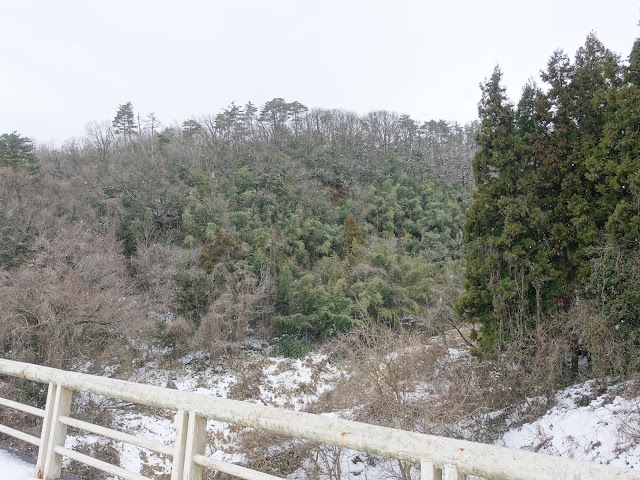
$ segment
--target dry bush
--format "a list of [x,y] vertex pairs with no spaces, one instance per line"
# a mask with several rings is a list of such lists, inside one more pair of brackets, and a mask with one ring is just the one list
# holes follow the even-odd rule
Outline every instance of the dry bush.
[[596,378],[602,379],[612,376],[619,379],[628,377],[631,372],[637,371],[640,367],[640,351],[637,338],[632,334],[623,334],[616,329],[620,326],[611,316],[605,316],[586,306],[577,305],[569,312],[568,316],[581,341],[583,352],[588,356],[590,375]]
[[634,336],[616,331],[616,321],[577,301],[567,312],[559,312],[541,319],[534,330],[527,332],[518,339],[508,344],[502,353],[485,356],[488,360],[496,364],[501,371],[511,372],[513,388],[527,396],[548,395],[568,384],[591,378],[607,381],[625,379],[632,372],[636,371],[640,362],[637,340]]
[[235,372],[237,379],[236,383],[231,388],[229,394],[229,398],[240,400],[254,400],[260,398],[260,385],[263,379],[263,372],[266,362],[266,358],[259,358],[249,362],[245,356],[230,357],[230,367]]
[[163,343],[170,345],[173,349],[173,357],[177,358],[188,353],[190,348],[190,342],[194,335],[195,329],[193,322],[189,321],[182,316],[176,316],[168,326],[164,335]]
[[143,304],[135,294],[134,285],[129,279],[125,259],[118,253],[120,249],[113,232],[97,235],[83,226],[74,223],[58,222],[36,238],[31,262],[0,276],[0,338],[4,339],[4,354],[16,359],[53,366],[62,367],[77,363],[85,354],[96,360],[96,352],[104,351],[113,342],[126,347],[128,338],[144,336],[150,325]]
[[20,263],[0,273],[0,351],[11,358],[55,366],[65,366],[82,361],[82,355],[88,354],[96,361],[96,352],[101,352],[114,344],[126,345],[125,339],[146,334],[149,322],[146,318],[144,302],[136,295],[134,283],[130,279],[126,259],[120,254],[121,246],[114,233],[118,220],[118,209],[83,182],[74,185],[53,179],[44,171],[38,183],[23,173],[1,170],[0,183],[23,183],[22,191],[29,198],[11,194],[0,203],[0,231],[14,232],[17,227],[25,226],[32,234],[25,257]]
[[[162,343],[172,347],[175,355],[185,354],[188,349],[204,349],[214,356],[240,349],[250,330],[268,337],[271,318],[275,308],[275,284],[271,276],[265,274],[259,277],[242,270],[230,271],[220,262],[208,275],[200,268],[200,249],[186,249],[158,244],[150,246],[141,246],[136,256],[131,259],[139,289],[144,291],[148,301],[163,312],[176,312],[183,313],[167,325],[161,325],[159,337]],[[186,290],[177,285],[177,277],[188,279],[191,283]]]
[[[492,441],[505,431],[517,408],[523,410],[520,414],[525,415],[546,405],[546,398],[516,408],[532,393],[542,394],[542,390],[534,388],[538,379],[524,373],[523,367],[505,355],[479,360],[470,356],[468,347],[454,330],[442,336],[428,338],[404,332],[396,332],[377,326],[367,326],[349,334],[342,339],[337,349],[347,362],[347,369],[353,373],[349,379],[340,384],[330,396],[324,396],[321,401],[331,403],[330,408],[355,408],[357,420],[391,427],[437,435],[481,441]],[[537,365],[549,361],[550,351],[541,348],[537,360]],[[395,472],[402,477],[402,468]],[[548,370],[541,369],[540,376]],[[466,326],[462,333],[469,332]]]
[[411,480],[416,478],[415,474],[419,472],[417,465],[397,460],[354,451],[327,444],[315,445],[308,453],[302,467],[305,477],[311,480],[340,480],[344,478],[368,478],[368,469],[375,467],[377,479],[382,474],[386,479]]
[[9,167],[0,167],[0,206],[10,207],[23,202],[25,196],[29,197],[28,195],[34,190],[35,184],[33,176],[22,170]]
[[157,309],[163,312],[168,311],[175,311],[177,308],[175,294],[176,289],[175,280],[176,274],[194,269],[199,272],[200,249],[189,249],[160,243],[149,245],[139,245],[135,256],[131,257],[131,264],[139,290],[146,296],[147,300],[153,303]]
[[412,429],[415,425],[413,416],[410,412],[412,402],[410,394],[414,391],[418,383],[428,378],[428,372],[434,371],[438,357],[444,354],[445,350],[440,346],[427,346],[418,336],[397,333],[381,326],[363,326],[344,337],[338,347],[338,351],[345,357],[349,369],[353,374],[348,381],[340,386],[341,392],[336,392],[336,397],[350,398],[352,406],[363,405],[366,421],[396,428]]
[[243,429],[238,438],[238,451],[242,451],[246,458],[246,467],[254,470],[281,477],[285,477],[302,467],[312,449],[317,445],[265,431],[252,429]]
[[344,449],[331,445],[324,444],[316,447],[309,454],[307,460],[303,465],[303,470],[307,478],[311,480],[340,480],[342,477],[342,467],[344,460]]
[[567,340],[560,336],[547,324],[538,324],[535,330],[528,333],[527,337],[510,343],[504,351],[484,354],[482,361],[489,365],[497,379],[508,388],[503,399],[504,404],[508,405],[522,400],[527,397],[550,396],[556,390],[563,385],[567,369],[566,361],[570,354]]
[[625,451],[639,444],[640,444],[640,404],[636,403],[635,409],[617,416],[618,426],[622,443],[620,447],[620,451]]
[[201,320],[194,337],[192,345],[198,347],[203,347],[213,353],[219,353],[235,349],[244,341],[250,328],[268,328],[268,321],[271,317],[275,308],[274,301],[275,284],[271,277],[266,275],[259,279],[246,271],[238,271],[227,275],[226,283],[224,292],[213,301],[208,310]]
[[75,223],[80,223],[99,232],[106,231],[117,226],[122,209],[119,200],[104,198],[102,194],[96,192],[95,187],[87,182],[77,181],[73,184],[53,178],[44,171],[39,176],[34,178],[25,172],[6,168],[0,168],[0,210],[4,215],[0,215],[0,225],[15,218],[20,224],[29,225],[42,232],[62,219]]
[[455,260],[447,263],[443,264],[441,269],[437,271],[433,286],[431,288],[433,297],[439,299],[428,306],[423,324],[428,327],[424,333],[434,335],[454,329],[465,344],[472,348],[476,347],[468,337],[468,330],[465,325],[460,321],[459,317],[455,312],[455,305],[464,290],[464,267],[461,261]]
[[81,393],[75,391],[72,397],[71,410],[73,417],[93,424],[108,427],[112,427],[112,423],[114,418],[114,405],[115,401],[107,397],[99,395]]
[[[40,408],[44,409],[46,402],[47,390],[47,386],[41,383],[29,381],[14,377],[0,377],[0,397],[16,401]],[[39,438],[41,433],[42,419],[7,407],[0,407],[0,424],[13,428]],[[0,434],[0,443],[33,458],[37,457],[38,451],[37,447],[16,439],[12,437]]]
[[[433,349],[414,344],[409,338],[406,344],[404,338],[399,351],[386,350],[387,354],[377,358],[371,356],[361,365],[360,370],[377,395],[375,404],[371,404],[371,411],[375,416],[377,421],[385,421],[385,417],[389,416],[389,420],[399,428],[410,428],[413,423],[412,415],[407,415],[412,409],[412,402],[409,395],[414,389],[424,373],[436,368],[436,361],[440,352]],[[377,352],[384,352],[382,348],[376,346]]]

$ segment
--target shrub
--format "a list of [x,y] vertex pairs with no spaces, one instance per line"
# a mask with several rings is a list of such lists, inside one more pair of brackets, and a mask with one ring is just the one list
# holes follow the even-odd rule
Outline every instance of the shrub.
[[277,342],[277,349],[283,356],[291,358],[301,358],[308,354],[311,348],[310,344],[307,340],[286,336],[280,338]]

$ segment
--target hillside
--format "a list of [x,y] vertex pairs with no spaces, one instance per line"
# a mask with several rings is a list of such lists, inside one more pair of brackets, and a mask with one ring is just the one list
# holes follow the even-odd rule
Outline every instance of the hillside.
[[[82,353],[98,350],[121,356],[139,340],[159,344],[176,353],[201,348],[213,355],[233,349],[252,331],[292,355],[303,355],[316,340],[334,336],[366,318],[391,326],[424,321],[438,294],[431,289],[435,279],[456,270],[462,255],[462,220],[469,198],[469,161],[474,148],[472,128],[431,121],[419,128],[411,119],[380,111],[361,119],[343,111],[307,111],[301,104],[274,99],[257,116],[255,107],[231,107],[214,117],[186,121],[181,127],[131,130],[132,126],[89,125],[86,138],[71,141],[59,149],[39,147],[36,158],[2,168],[2,214],[0,259],[2,268],[2,322],[5,355],[37,363],[64,366],[81,363]],[[28,150],[29,140],[13,133],[14,140]]]
[[[347,111],[315,109],[277,97],[261,106],[232,104],[215,115],[188,119],[179,125],[163,126],[155,114],[140,115],[129,101],[115,109],[113,122],[89,123],[85,136],[58,147],[38,144],[16,132],[0,135],[0,355],[8,358],[353,419],[398,428],[637,467],[638,411],[637,379],[640,366],[640,211],[639,148],[640,40],[626,62],[590,34],[573,59],[556,50],[542,75],[544,88],[530,81],[516,106],[505,94],[500,67],[481,86],[480,121],[464,125],[433,120],[421,124],[407,116],[379,110],[362,116]],[[288,478],[339,478],[342,471],[373,478],[413,478],[415,467],[212,423],[209,433],[221,456]],[[164,438],[168,419],[84,395],[73,406],[77,415]],[[136,450],[118,453],[112,444],[89,436],[77,436],[75,447],[163,478],[167,465]],[[0,395],[42,406],[45,390],[28,382],[0,379]],[[0,423],[36,431],[38,424],[0,412]]]

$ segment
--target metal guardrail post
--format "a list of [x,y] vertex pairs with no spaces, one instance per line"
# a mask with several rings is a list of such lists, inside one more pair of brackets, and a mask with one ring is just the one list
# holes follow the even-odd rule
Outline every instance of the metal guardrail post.
[[443,480],[442,475],[442,469],[438,468],[430,461],[422,461],[420,465],[420,470],[421,474],[420,476],[420,480]]
[[187,439],[188,425],[189,415],[183,410],[179,410],[175,417],[176,434],[173,457],[171,480],[183,480],[185,461],[185,454]]
[[50,382],[48,388],[45,408],[45,412],[41,429],[40,445],[38,451],[38,456],[36,464],[36,479],[42,479],[44,474],[44,466],[48,449],[47,446],[49,439],[52,421],[53,412],[55,400],[55,395],[57,387],[53,382]]
[[60,478],[62,463],[62,456],[54,451],[56,446],[64,447],[66,436],[67,426],[59,422],[60,416],[68,416],[70,412],[71,399],[73,391],[56,384],[55,389],[55,399],[53,408],[50,414],[50,429],[48,441],[40,447],[45,449],[46,460],[45,460],[43,476],[44,480],[55,480]]
[[194,457],[197,455],[205,455],[206,426],[207,420],[203,417],[198,416],[194,411],[190,411],[188,417],[187,438],[186,438],[183,480],[202,480],[202,467],[196,463]]

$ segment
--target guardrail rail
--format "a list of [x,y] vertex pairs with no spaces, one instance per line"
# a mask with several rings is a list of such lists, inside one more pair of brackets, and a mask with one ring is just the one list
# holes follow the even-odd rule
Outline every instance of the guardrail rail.
[[[0,397],[0,405],[43,418],[41,434],[39,438],[0,424],[0,432],[39,447],[35,476],[40,479],[55,480],[60,478],[63,456],[128,480],[152,480],[142,475],[65,448],[67,427],[72,427],[150,450],[172,458],[171,480],[201,480],[203,468],[213,469],[247,480],[278,480],[275,476],[230,463],[219,461],[205,455],[206,421],[215,420],[264,430],[291,437],[329,444],[420,465],[421,480],[463,480],[472,475],[494,480],[640,480],[640,473],[636,471],[472,442],[411,432],[307,413],[256,405],[250,403],[120,380],[60,370],[0,358],[0,374],[48,384],[46,405],[44,410]],[[172,447],[109,428],[69,417],[72,392],[87,392],[144,406],[175,411],[175,440]]]

